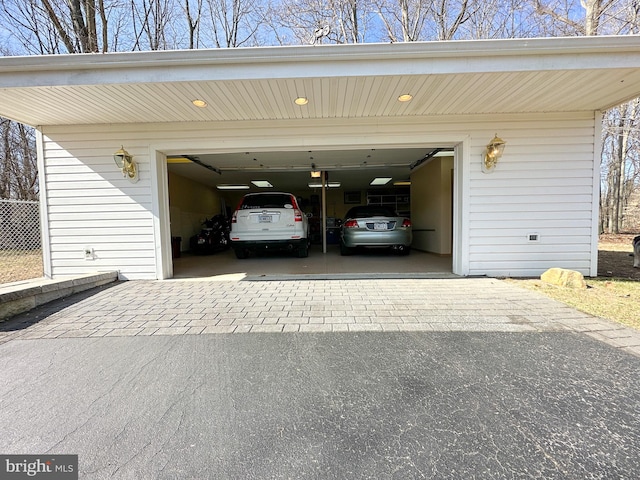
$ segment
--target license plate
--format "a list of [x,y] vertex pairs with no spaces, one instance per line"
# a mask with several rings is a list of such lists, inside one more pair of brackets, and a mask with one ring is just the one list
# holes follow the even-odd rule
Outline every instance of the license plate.
[[386,222],[376,222],[378,223],[374,223],[374,230],[386,230],[388,229],[387,224]]
[[259,223],[271,223],[272,221],[272,216],[270,215],[260,215],[259,218]]

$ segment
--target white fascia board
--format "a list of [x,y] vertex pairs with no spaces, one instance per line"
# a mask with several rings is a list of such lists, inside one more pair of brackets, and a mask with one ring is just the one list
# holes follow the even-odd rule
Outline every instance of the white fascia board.
[[640,68],[640,36],[614,36],[610,37],[583,37],[398,43],[394,44],[359,44],[315,46],[264,47],[221,49],[34,56],[0,58],[0,87],[23,87],[177,82],[279,78],[312,78],[379,75],[409,75],[525,71],[605,69],[610,68],[633,69]]

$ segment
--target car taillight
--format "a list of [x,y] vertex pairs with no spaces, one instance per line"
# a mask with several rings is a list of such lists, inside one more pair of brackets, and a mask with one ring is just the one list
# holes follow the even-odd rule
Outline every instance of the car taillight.
[[346,221],[343,226],[346,228],[356,228],[359,226],[357,220],[353,219],[350,219]]
[[404,219],[402,223],[402,227],[403,227],[407,228],[412,226],[411,221],[408,219]]
[[302,222],[303,219],[302,216],[303,215],[301,211],[296,209],[295,211],[294,209],[294,218],[295,222]]
[[232,214],[231,223],[237,223],[237,210]]

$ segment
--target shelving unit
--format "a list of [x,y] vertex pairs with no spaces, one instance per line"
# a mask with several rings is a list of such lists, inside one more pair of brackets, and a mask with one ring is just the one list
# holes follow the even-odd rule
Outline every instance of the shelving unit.
[[397,192],[379,191],[367,191],[367,205],[386,205],[394,207],[394,209],[400,213],[407,215],[410,213],[410,195],[408,191]]

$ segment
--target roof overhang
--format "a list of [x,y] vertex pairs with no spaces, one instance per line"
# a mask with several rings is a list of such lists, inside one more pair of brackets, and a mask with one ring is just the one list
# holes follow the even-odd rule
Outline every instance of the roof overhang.
[[[605,110],[640,95],[640,36],[615,36],[373,44],[273,47],[14,57],[0,57],[0,115],[32,126],[120,123],[134,123],[356,118],[549,112],[572,112]],[[407,92],[414,97],[410,102],[398,102],[398,96]],[[191,102],[196,99],[206,100],[208,106],[200,109]],[[293,103],[301,95],[310,101],[301,107]]]

